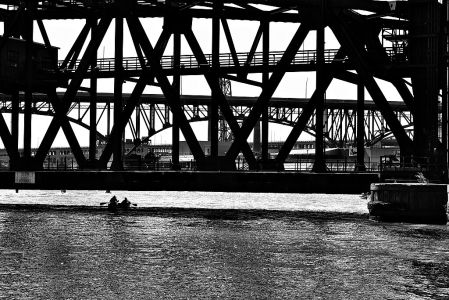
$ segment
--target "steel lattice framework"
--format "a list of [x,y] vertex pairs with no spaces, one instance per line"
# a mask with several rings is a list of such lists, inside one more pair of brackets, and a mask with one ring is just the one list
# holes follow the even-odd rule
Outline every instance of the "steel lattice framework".
[[[23,79],[12,82],[2,78],[0,85],[0,93],[11,95],[12,124],[9,130],[2,115],[0,119],[0,135],[11,159],[11,169],[40,169],[58,131],[62,127],[79,166],[104,168],[113,156],[112,170],[122,169],[122,155],[121,136],[129,123],[137,140],[139,124],[129,122],[133,115],[149,115],[147,128],[155,130],[151,123],[157,115],[173,127],[173,162],[175,167],[179,156],[179,130],[183,133],[200,169],[233,170],[235,157],[242,151],[251,168],[257,168],[258,163],[246,140],[261,119],[262,165],[273,164],[268,159],[268,121],[276,121],[293,127],[274,163],[282,165],[300,134],[312,129],[316,137],[315,172],[325,171],[324,157],[325,137],[329,143],[356,140],[358,149],[386,135],[393,134],[401,147],[401,154],[419,156],[442,156],[447,161],[447,3],[435,1],[309,0],[161,1],[129,0],[75,0],[17,1],[1,1],[0,17],[6,29],[0,43],[0,49],[3,53],[11,38],[21,39],[25,45]],[[41,33],[47,49],[53,48],[51,42],[58,38],[48,36],[43,20],[84,19],[85,24],[64,60],[58,61],[53,58],[39,61],[33,57],[33,34],[37,29]],[[180,95],[181,75],[203,75],[212,94],[206,116],[210,122],[211,156],[206,157],[190,125],[192,119],[201,119],[201,105],[186,106]],[[312,96],[303,106],[276,106],[273,95],[286,72],[306,72],[316,73],[316,86]],[[95,159],[95,147],[98,136],[96,111],[102,108],[97,91],[97,81],[103,78],[114,78],[113,105],[113,125],[104,151],[99,159]],[[35,156],[31,157],[31,116],[33,112],[33,96],[36,92],[46,94],[54,117]],[[69,113],[76,105],[78,91],[89,92],[89,110],[89,159],[85,158],[70,123]],[[334,78],[357,85],[358,92],[356,109],[327,107],[326,91]],[[223,91],[222,79],[258,86],[263,90],[250,107],[234,105]],[[228,25],[229,20],[259,21],[259,28],[248,53],[238,52]],[[297,29],[284,51],[270,52],[270,25],[273,21],[298,24]],[[212,53],[205,54],[192,28],[194,18],[206,18],[212,21]],[[115,57],[111,59],[97,58],[97,51],[113,19],[115,34]],[[395,110],[375,79],[381,79],[393,84],[407,109]],[[163,18],[164,25],[158,41],[154,45],[150,42],[141,18]],[[224,119],[235,139],[224,157],[218,156],[220,124]],[[142,94],[147,85],[159,86],[164,96],[165,105],[142,103]],[[18,121],[20,92],[24,94],[23,107],[24,157],[18,155]],[[136,52],[136,57],[123,57],[123,41],[125,20]],[[325,49],[325,28],[330,28],[341,46],[337,49]],[[300,51],[301,46],[309,32],[316,32],[316,50]],[[133,91],[125,103],[122,90],[123,80],[136,83]],[[185,38],[193,54],[181,55],[181,35]],[[376,109],[367,109],[364,92],[366,87],[371,96]],[[170,39],[173,39],[173,55],[167,57],[164,52]],[[228,44],[229,53],[220,53],[220,45],[224,41]],[[248,79],[250,73],[261,74],[262,80],[258,81]],[[359,169],[363,169],[363,156],[358,156]],[[88,78],[90,87],[82,87],[82,82]],[[57,94],[56,88],[65,88],[64,94]],[[238,117],[243,115],[245,120],[241,125]],[[169,123],[169,112],[174,118]],[[262,51],[256,52],[260,43]]]
[[[172,127],[172,115],[170,109],[162,95],[146,95],[141,97],[140,103],[128,121],[128,125],[133,139],[136,143],[145,143],[156,134]],[[343,100],[327,99],[325,106],[325,125],[324,130],[327,144],[332,147],[341,147],[354,144],[356,139],[357,122],[356,100]],[[268,108],[269,122],[294,127],[309,99],[272,98]],[[365,146],[368,147],[393,134],[375,105],[373,101],[365,101],[364,122]],[[186,116],[189,122],[208,121],[211,97],[205,96],[180,96],[181,102]],[[97,98],[96,113],[98,117],[96,121],[97,125],[106,119],[106,132],[97,131],[97,138],[100,143],[107,143],[111,128],[111,112],[114,108],[113,101],[113,94],[98,93]],[[88,118],[91,109],[89,93],[78,93],[73,102],[68,112],[68,118],[72,124],[76,124],[88,130],[90,129]],[[253,97],[233,97],[228,94],[227,98],[235,118],[241,123],[247,118],[257,98]],[[390,102],[390,105],[405,129],[412,137],[413,117],[404,102]],[[33,114],[52,117],[57,116],[46,95],[41,95],[33,95]],[[229,128],[224,119],[220,119],[220,141],[232,141]],[[12,113],[13,104],[10,96],[2,96],[0,100],[2,113]],[[309,120],[304,131],[314,136],[316,135],[315,113]],[[24,112],[24,97],[19,97],[20,104],[18,112]],[[130,94],[123,94],[123,102],[127,104]],[[143,126],[146,132],[140,133]],[[64,93],[57,93],[61,97]]]

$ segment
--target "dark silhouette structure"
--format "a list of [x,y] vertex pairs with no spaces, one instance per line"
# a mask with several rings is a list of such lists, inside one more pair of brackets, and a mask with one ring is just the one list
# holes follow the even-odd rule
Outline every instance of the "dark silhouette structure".
[[[217,170],[235,170],[235,159],[241,151],[252,169],[257,169],[257,161],[247,142],[248,137],[261,119],[261,151],[262,165],[282,165],[292,147],[311,119],[314,118],[316,151],[314,171],[323,173],[326,169],[324,159],[325,138],[330,136],[320,124],[324,124],[326,90],[335,77],[358,86],[357,109],[354,119],[358,152],[362,155],[365,142],[365,87],[369,92],[389,131],[395,136],[401,148],[401,155],[419,157],[439,157],[440,164],[447,165],[447,1],[398,1],[391,2],[363,0],[260,0],[212,1],[87,0],[83,1],[70,0],[22,1],[7,0],[1,2],[0,15],[6,29],[0,43],[2,72],[23,71],[23,76],[11,77],[0,76],[0,92],[11,95],[12,126],[10,131],[0,114],[0,135],[11,159],[11,170],[39,170],[60,128],[62,128],[79,165],[86,168],[105,169],[110,158],[113,157],[112,170],[122,170],[122,133],[131,116],[139,107],[145,87],[151,85],[160,87],[173,118],[173,165],[177,165],[176,157],[179,152],[179,131],[181,130],[195,158],[199,170],[216,166]],[[312,96],[303,107],[288,137],[275,161],[268,161],[268,133],[269,111],[273,95],[286,72],[298,72],[316,71],[316,86]],[[107,139],[107,145],[100,159],[95,159],[97,136],[97,109],[91,109],[89,114],[90,154],[87,160],[83,154],[67,115],[80,91],[88,91],[90,107],[98,105],[97,82],[98,78],[114,78],[113,105],[113,127]],[[212,91],[208,109],[211,143],[210,156],[206,156],[199,144],[184,110],[180,95],[181,79],[182,75],[203,75]],[[84,19],[86,23],[64,60],[58,62],[43,21],[52,19]],[[243,123],[238,121],[232,109],[223,79],[259,86],[263,90],[252,105]],[[47,95],[54,117],[35,155],[31,154],[33,95],[37,92]],[[237,53],[227,20],[250,20],[259,22],[259,28],[248,53]],[[389,82],[396,88],[413,119],[413,138],[409,135],[377,83],[376,78]],[[269,52],[270,26],[272,22],[298,23],[298,29],[283,52]],[[212,20],[212,53],[206,55],[197,40],[192,25],[193,18],[207,18]],[[115,57],[111,59],[97,58],[97,50],[113,20],[115,25]],[[151,43],[140,19],[162,17],[164,21],[162,33],[155,44]],[[225,156],[218,156],[217,152],[222,120],[225,120],[235,140]],[[23,157],[18,156],[19,93],[24,94]],[[123,56],[123,39],[125,21],[129,29],[137,57],[127,58]],[[325,49],[325,28],[330,28],[341,46],[337,50]],[[316,32],[316,51],[299,51],[304,40],[311,31]],[[136,82],[135,88],[124,105],[122,87],[124,80]],[[188,42],[193,55],[181,55],[181,35]],[[42,35],[46,45],[35,44],[31,37],[37,29]],[[163,57],[169,38],[173,38],[173,56]],[[248,79],[249,72],[262,74],[261,82]],[[227,41],[230,54],[220,53],[220,44]],[[90,88],[80,87],[84,79],[90,79]],[[14,43],[20,48],[15,55],[10,48]],[[36,51],[45,47],[47,54],[36,55]],[[59,94],[55,91],[59,87],[66,87],[65,93]],[[363,170],[363,156],[359,160],[359,170]],[[263,52],[255,52],[260,42]],[[226,38],[219,38],[222,29]],[[167,78],[173,76],[172,84]]]

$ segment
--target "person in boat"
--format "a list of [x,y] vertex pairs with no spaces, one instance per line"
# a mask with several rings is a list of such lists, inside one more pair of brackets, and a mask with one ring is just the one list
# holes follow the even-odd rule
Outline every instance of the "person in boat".
[[110,199],[109,205],[108,203],[108,208],[116,208],[118,206],[119,202],[115,195]]
[[130,207],[131,203],[126,197],[125,198],[120,204],[120,206],[128,208],[126,207]]

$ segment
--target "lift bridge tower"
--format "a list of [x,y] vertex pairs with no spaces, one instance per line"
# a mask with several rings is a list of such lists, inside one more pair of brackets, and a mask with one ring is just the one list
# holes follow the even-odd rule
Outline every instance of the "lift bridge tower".
[[[372,0],[212,0],[208,1],[172,0],[159,1],[153,0],[0,0],[0,19],[5,27],[0,43],[0,93],[11,96],[11,124],[6,123],[3,113],[0,114],[0,136],[11,160],[11,170],[40,170],[57,133],[61,128],[79,165],[83,168],[107,169],[112,157],[112,170],[122,169],[122,135],[132,114],[140,110],[140,100],[146,86],[159,87],[172,115],[173,163],[179,156],[179,136],[181,131],[201,170],[234,170],[236,157],[242,152],[251,169],[275,165],[280,169],[304,129],[314,130],[316,150],[314,172],[325,172],[324,149],[328,137],[325,119],[326,90],[335,78],[357,86],[356,133],[359,169],[363,169],[363,151],[367,138],[365,130],[365,89],[369,93],[386,124],[386,129],[393,133],[399,144],[403,156],[435,158],[445,167],[447,160],[448,77],[447,0],[376,1]],[[274,162],[268,159],[268,123],[273,119],[268,110],[274,93],[287,72],[314,72],[316,85]],[[191,75],[204,76],[211,93],[209,108],[211,155],[206,156],[193,130],[180,97],[181,77]],[[99,131],[97,109],[98,80],[113,79],[113,126],[101,156],[96,158],[96,144]],[[68,116],[78,92],[90,93],[89,156],[85,157]],[[247,111],[242,122],[232,108],[223,89],[223,79],[258,87],[261,91]],[[53,118],[36,153],[31,153],[32,132],[42,129],[33,127],[31,120],[36,107],[33,93],[46,94]],[[62,22],[71,19],[83,20],[83,25],[65,57],[58,57],[60,36],[50,36],[47,19]],[[413,130],[410,136],[389,103],[389,95],[379,87],[379,80],[387,82],[394,88],[413,116]],[[256,35],[247,37],[252,41],[251,49],[242,49],[231,32],[229,24],[235,20],[258,23]],[[286,37],[285,49],[273,51],[270,47],[272,24],[278,22],[295,24],[294,36]],[[210,20],[210,50],[206,51],[198,41],[193,23],[196,19]],[[107,30],[114,32],[114,58],[100,58],[97,54]],[[258,162],[246,140],[260,121],[260,129],[262,162]],[[124,33],[127,27],[135,53],[135,57],[123,57]],[[218,156],[218,142],[232,137],[232,144],[224,156]],[[123,81],[136,83],[131,96],[123,103]],[[317,38],[313,50],[300,50],[309,33]],[[143,22],[144,18],[162,18],[164,23],[161,29]],[[329,31],[338,42],[337,49],[326,48]],[[181,55],[181,37],[186,41],[192,54]],[[157,42],[149,41],[148,31],[161,31]],[[32,37],[40,33],[44,44],[35,43]],[[173,42],[171,55],[164,54],[169,42]],[[18,145],[24,143],[23,155],[19,156]],[[23,124],[19,124],[19,114],[23,114]],[[256,80],[248,74],[259,74]],[[313,128],[306,127],[313,120]]]

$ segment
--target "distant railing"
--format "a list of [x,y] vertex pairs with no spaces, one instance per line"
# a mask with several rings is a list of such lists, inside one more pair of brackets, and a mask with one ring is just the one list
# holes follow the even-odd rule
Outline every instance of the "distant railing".
[[172,160],[166,161],[162,161],[151,159],[124,159],[124,170],[136,170],[140,171],[153,170],[157,171],[162,170],[184,170],[189,171],[196,170],[196,161],[193,160],[189,161],[181,161],[178,166],[173,165]]
[[[357,160],[350,157],[346,157],[339,159],[326,159],[325,163],[328,172],[356,172]],[[315,158],[304,158],[298,157],[288,159],[284,164],[284,171],[301,172],[312,172],[313,167],[315,162]],[[364,162],[365,172],[379,172],[379,163],[368,160]],[[238,171],[245,171],[249,170],[247,162],[243,158],[241,159],[239,158],[236,162],[236,167]]]
[[57,159],[53,161],[49,159],[45,160],[43,165],[43,169],[46,170],[79,170],[79,169],[78,165],[74,159],[75,158],[70,158],[64,157],[64,159],[62,160]]
[[438,163],[438,157],[415,157],[417,156],[398,157],[391,155],[387,156],[380,156],[380,162],[379,171],[384,172],[414,171],[419,172],[425,172],[429,171],[436,170]]
[[[409,171],[424,172],[434,170],[438,164],[437,158],[417,157],[396,157],[392,155],[381,156],[379,162],[364,161],[365,172],[392,172]],[[124,159],[124,170],[136,170],[140,171],[153,170],[188,170],[192,171],[197,169],[196,160],[185,161],[181,161],[178,166],[174,166],[171,160],[165,161],[160,161],[152,159]],[[357,160],[351,157],[347,157],[339,159],[326,159],[325,164],[329,172],[354,172],[357,165]],[[298,172],[311,172],[315,161],[313,158],[305,158],[297,157],[289,160],[284,163],[284,170]],[[43,167],[44,170],[82,170],[73,158],[69,158],[65,157],[64,160],[55,160],[57,161],[45,160]],[[249,171],[249,166],[244,157],[239,156],[235,162],[237,171]]]

